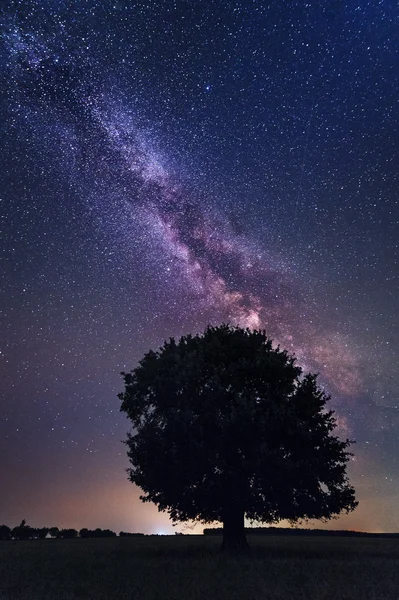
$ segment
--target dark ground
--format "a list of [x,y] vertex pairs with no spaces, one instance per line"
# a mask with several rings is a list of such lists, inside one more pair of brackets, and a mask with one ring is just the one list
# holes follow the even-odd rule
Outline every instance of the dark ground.
[[116,599],[121,600],[278,600],[294,599],[311,600],[399,600],[399,539],[318,538],[314,537],[298,538],[275,536],[249,538],[252,550],[250,556],[234,558],[218,554],[219,537],[188,536],[158,537],[75,540],[52,540],[21,542],[0,542],[0,600],[73,600],[77,599],[98,600]]

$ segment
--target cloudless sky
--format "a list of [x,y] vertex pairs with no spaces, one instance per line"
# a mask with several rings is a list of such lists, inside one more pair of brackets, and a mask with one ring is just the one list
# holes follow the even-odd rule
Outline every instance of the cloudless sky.
[[305,369],[319,372],[321,382],[331,394],[341,437],[357,438],[350,473],[360,504],[355,512],[330,526],[383,532],[399,530],[398,265],[398,7],[388,0],[342,1],[174,0],[166,1],[22,0],[3,2],[1,17],[1,116],[3,147],[1,169],[2,230],[1,257],[3,279],[1,299],[0,521],[14,526],[24,518],[33,526],[107,527],[142,532],[173,531],[167,517],[138,499],[139,491],[126,481],[126,449],[122,443],[130,424],[119,411],[120,371],[133,368],[146,350],[159,347],[163,340],[225,321],[265,329],[270,337],[295,354]]

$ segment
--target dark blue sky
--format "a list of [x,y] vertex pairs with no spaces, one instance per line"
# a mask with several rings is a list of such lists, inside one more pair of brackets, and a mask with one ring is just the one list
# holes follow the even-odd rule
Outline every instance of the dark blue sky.
[[222,320],[265,329],[271,337],[297,355],[304,368],[316,371],[331,394],[342,435],[357,438],[351,474],[361,504],[355,513],[332,525],[382,531],[399,529],[398,495],[399,491],[398,304],[398,11],[395,1],[297,2],[217,1],[113,2],[24,0],[3,3],[1,61],[3,153],[1,171],[3,230],[1,256],[3,268],[1,340],[3,393],[0,418],[1,471],[0,520],[13,524],[25,517],[33,525],[97,526],[148,531],[170,528],[167,517],[138,502],[138,492],[125,480],[126,450],[120,442],[128,428],[116,396],[122,387],[119,370],[133,368],[142,354],[170,336],[199,331]]

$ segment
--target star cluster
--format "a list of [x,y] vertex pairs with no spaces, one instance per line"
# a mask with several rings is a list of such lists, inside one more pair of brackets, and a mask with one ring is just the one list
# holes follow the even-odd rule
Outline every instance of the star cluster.
[[[305,369],[319,372],[336,408],[340,433],[358,439],[352,473],[361,505],[355,515],[342,520],[342,526],[384,531],[399,528],[399,516],[394,500],[399,490],[397,477],[399,408],[398,390],[398,288],[397,121],[397,47],[395,35],[396,7],[390,2],[305,3],[221,2],[59,2],[7,1],[1,17],[2,38],[1,65],[5,143],[2,193],[4,236],[2,259],[4,266],[2,348],[4,407],[0,429],[6,466],[0,480],[4,493],[0,507],[7,521],[30,520],[151,531],[163,518],[137,504],[137,494],[124,480],[125,455],[120,441],[127,427],[118,412],[119,370],[132,368],[143,353],[168,338],[224,321],[265,330],[274,341],[294,353]],[[388,504],[383,516],[376,509],[383,499]]]

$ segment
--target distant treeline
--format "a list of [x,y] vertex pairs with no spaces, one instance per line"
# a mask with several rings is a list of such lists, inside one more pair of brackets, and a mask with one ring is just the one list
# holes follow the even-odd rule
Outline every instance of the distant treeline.
[[25,520],[23,520],[20,525],[13,528],[11,528],[5,525],[0,525],[0,540],[36,540],[49,538],[58,539],[90,538],[105,538],[116,537],[116,533],[108,529],[103,530],[99,528],[92,530],[84,528],[79,531],[71,528],[61,529],[57,527],[47,527],[37,528],[27,525]]
[[[302,536],[351,537],[397,538],[399,537],[399,533],[372,533],[343,530],[333,530],[311,529],[289,528],[267,527],[259,527],[255,528],[244,528],[247,535],[263,535],[286,536]],[[220,536],[223,532],[223,528],[207,528],[203,530],[203,535],[216,535]]]
[[[114,531],[108,529],[104,529],[97,528],[94,530],[83,528],[79,531],[75,529],[60,529],[57,527],[49,527],[35,528],[28,525],[24,519],[20,525],[13,528],[4,525],[0,525],[0,540],[30,540],[51,539],[102,538],[113,538],[118,536]],[[136,537],[157,536],[158,534],[133,533],[121,531],[119,534],[120,537]],[[176,532],[176,535],[184,535]]]
[[[112,538],[117,537],[116,533],[109,529],[104,529],[97,528],[93,530],[85,528],[78,530],[70,528],[60,529],[57,527],[49,527],[35,528],[28,525],[24,519],[19,526],[12,528],[5,525],[0,525],[0,540],[41,540],[50,538],[54,539],[101,538]],[[342,537],[362,537],[385,538],[399,538],[399,533],[372,533],[342,530],[303,529],[297,528],[262,527],[245,528],[246,535],[301,536]],[[146,534],[138,532],[129,532],[119,531],[119,537],[155,537],[160,534]],[[221,528],[207,528],[202,531],[205,536],[221,536],[224,530]],[[179,532],[175,532],[175,535],[186,535]]]

